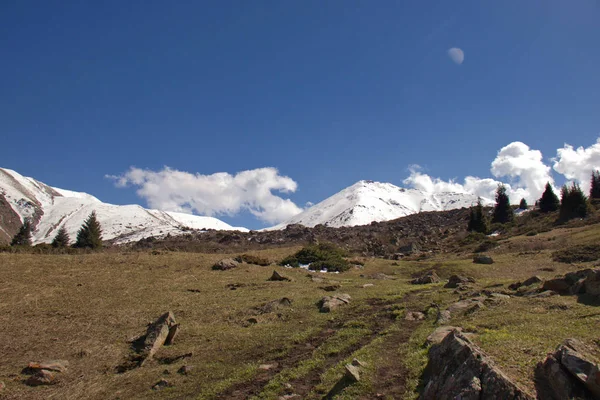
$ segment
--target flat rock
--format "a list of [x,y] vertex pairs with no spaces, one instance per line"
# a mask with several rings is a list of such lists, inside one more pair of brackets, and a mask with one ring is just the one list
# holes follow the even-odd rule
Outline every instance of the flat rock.
[[30,386],[51,385],[57,383],[58,381],[54,373],[50,371],[41,369],[27,379],[24,383]]
[[326,296],[321,299],[318,304],[321,313],[325,313],[330,312],[335,309],[339,307],[349,303],[351,298],[349,294],[341,294],[333,296]]
[[45,370],[64,373],[67,369],[69,362],[65,360],[50,360],[52,361],[38,362],[30,362],[27,367],[31,371]]
[[440,326],[433,332],[427,337],[425,344],[428,345],[432,345],[441,343],[442,341],[450,332],[455,331],[462,332],[462,328],[458,327],[450,326]]
[[229,270],[237,267],[240,263],[232,258],[227,258],[219,261],[212,266],[213,271],[214,270],[220,270],[224,271],[225,270]]

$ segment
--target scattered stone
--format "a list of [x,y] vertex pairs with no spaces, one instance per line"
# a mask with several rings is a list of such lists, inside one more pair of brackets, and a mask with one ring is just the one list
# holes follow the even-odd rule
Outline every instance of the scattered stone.
[[558,295],[558,293],[554,291],[550,290],[548,290],[538,293],[533,293],[526,297],[539,298],[546,298]]
[[423,275],[414,279],[409,282],[412,284],[427,284],[436,283],[440,282],[440,279],[435,270],[430,270]]
[[385,274],[383,273],[376,273],[369,276],[367,277],[374,280],[395,280],[396,278]]
[[57,379],[54,373],[50,371],[42,369],[38,371],[33,375],[28,378],[24,383],[30,386],[51,385],[57,383]]
[[493,259],[489,256],[483,255],[475,255],[473,258],[473,263],[480,264],[492,264],[494,263]]
[[462,332],[462,328],[458,327],[450,326],[442,326],[437,328],[434,332],[429,335],[426,339],[425,345],[432,345],[441,343],[442,341],[450,332],[455,331]]
[[347,387],[351,385],[360,381],[360,372],[358,367],[351,364],[345,364],[345,372],[344,376],[340,379],[330,391],[323,399],[333,399]]
[[272,364],[261,364],[258,368],[259,370],[268,371],[277,367],[279,365],[276,363]]
[[474,312],[480,309],[484,308],[482,301],[486,299],[480,298],[474,298],[472,299],[462,300],[458,302],[454,303],[447,308],[451,315],[456,314],[469,314]]
[[500,371],[487,356],[484,352],[471,342],[467,337],[457,330],[451,330],[440,343],[432,346],[429,352],[429,360],[427,368],[428,378],[420,398],[424,400],[444,399],[500,399],[533,400],[533,396],[527,393]]
[[160,316],[157,320],[148,326],[145,334],[131,340],[134,348],[139,354],[140,362],[140,366],[143,366],[148,360],[152,359],[155,354],[163,345],[167,345],[172,343],[179,329],[179,324],[176,323],[174,315],[171,311],[169,311]]
[[227,258],[219,261],[215,264],[212,267],[213,270],[221,270],[223,271],[232,269],[237,267],[240,263],[235,260],[231,258]]
[[449,279],[448,283],[443,287],[446,288],[457,288],[465,284],[471,283],[475,283],[475,279],[471,277],[465,277],[457,275],[452,275]]
[[444,324],[450,321],[452,316],[449,310],[439,310],[438,308],[438,311],[436,319],[436,324]]
[[254,307],[254,312],[258,314],[265,314],[273,312],[281,309],[290,307],[292,303],[292,300],[284,296],[283,298],[270,301],[258,307]]
[[375,285],[371,283],[366,283],[368,284],[364,284],[360,287],[365,288],[371,287],[375,286]]
[[193,368],[194,367],[190,366],[184,365],[178,369],[177,373],[184,375],[186,375],[190,374],[190,373]]
[[549,398],[589,398],[600,399],[600,365],[586,345],[575,339],[568,339],[560,345],[554,353],[548,355],[545,360],[537,365],[536,372],[536,387],[539,393],[543,394]]
[[332,292],[330,291],[335,291],[341,288],[341,285],[339,284],[333,284],[335,285],[330,285],[322,287],[319,288],[325,291]]
[[276,271],[274,270],[271,276],[268,280],[269,281],[292,281],[288,278],[283,276]]
[[153,390],[160,390],[166,387],[168,387],[172,386],[167,380],[163,379],[162,379],[155,384],[152,387]]
[[345,378],[352,383],[355,383],[360,381],[360,372],[358,366],[357,366],[350,364],[346,364],[345,367]]
[[327,313],[341,306],[349,303],[351,298],[349,294],[341,294],[333,296],[326,296],[321,299],[318,303],[318,307],[320,308],[320,312]]
[[40,370],[46,370],[50,371],[63,373],[67,371],[67,369],[69,362],[65,360],[51,360],[53,361],[39,362],[41,363],[35,362],[30,362],[26,368],[31,372],[36,372]]
[[421,312],[418,312],[408,311],[405,316],[405,320],[410,321],[417,321],[424,320],[425,318],[425,314]]

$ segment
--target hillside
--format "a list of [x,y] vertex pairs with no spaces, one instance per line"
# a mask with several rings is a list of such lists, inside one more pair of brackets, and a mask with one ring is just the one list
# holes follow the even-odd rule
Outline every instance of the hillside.
[[91,212],[95,210],[103,229],[103,239],[121,243],[135,241],[148,237],[160,237],[185,233],[189,229],[245,230],[247,229],[233,227],[215,218],[155,210],[149,210],[137,205],[115,205],[104,203],[89,194],[51,187],[32,178],[25,177],[12,170],[0,168],[0,241],[8,242],[18,229],[24,218],[29,218],[34,226],[33,243],[50,243],[60,226],[64,226],[73,240],[82,223]]

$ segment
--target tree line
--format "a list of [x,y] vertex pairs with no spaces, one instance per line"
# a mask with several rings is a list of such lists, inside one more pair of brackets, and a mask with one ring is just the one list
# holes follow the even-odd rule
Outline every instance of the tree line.
[[[77,234],[76,240],[72,247],[79,248],[84,248],[97,249],[102,247],[102,227],[97,219],[96,212],[92,212],[83,223]],[[13,238],[11,242],[11,246],[31,246],[32,242],[32,228],[31,221],[26,217],[23,223],[19,230]],[[71,240],[64,225],[59,228],[52,242],[53,248],[64,248],[69,246]]]
[[[559,221],[564,222],[574,218],[585,218],[589,212],[589,203],[588,198],[583,192],[577,183],[573,183],[569,186],[565,185],[561,188],[561,199],[558,198],[549,182],[548,182],[541,197],[535,204],[541,213],[547,213],[559,211]],[[504,185],[499,185],[495,197],[496,202],[494,208],[491,220],[491,224],[505,224],[511,222],[514,217],[514,212],[510,204],[510,200]],[[468,226],[468,231],[483,233],[488,233],[490,229],[490,221],[483,208],[481,199],[478,199],[477,204],[471,208],[470,216]],[[600,200],[600,171],[593,171],[591,179],[591,187],[589,195],[589,200]],[[527,209],[528,205],[525,199],[521,199],[519,206],[520,209]]]

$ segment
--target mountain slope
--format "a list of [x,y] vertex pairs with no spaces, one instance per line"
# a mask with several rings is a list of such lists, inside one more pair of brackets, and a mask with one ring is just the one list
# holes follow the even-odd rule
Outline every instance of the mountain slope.
[[135,241],[146,237],[185,233],[188,229],[247,230],[243,228],[235,228],[215,218],[145,209],[138,205],[119,206],[105,203],[88,194],[51,187],[32,178],[25,177],[12,170],[0,168],[0,241],[8,241],[16,231],[24,218],[29,218],[34,225],[33,243],[51,242],[60,226],[64,225],[73,241],[82,223],[92,211],[96,212],[103,229],[103,240],[115,239],[117,243]]
[[469,207],[477,202],[477,197],[470,194],[449,192],[443,193],[427,193],[419,190],[401,188],[392,184],[362,180],[315,205],[286,221],[269,229],[281,229],[290,224],[299,224],[309,227],[313,227],[319,224],[335,227],[365,225],[375,221],[386,221],[425,211],[441,211],[465,207]]

